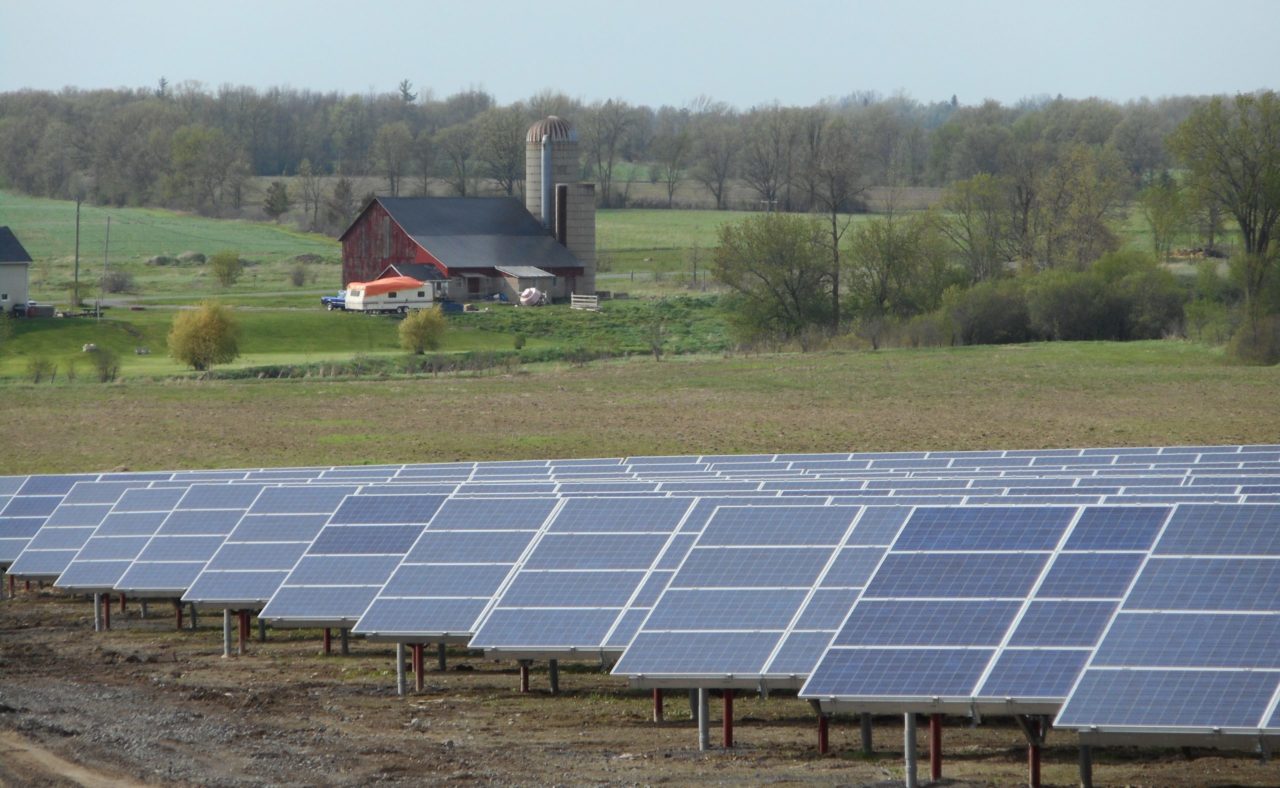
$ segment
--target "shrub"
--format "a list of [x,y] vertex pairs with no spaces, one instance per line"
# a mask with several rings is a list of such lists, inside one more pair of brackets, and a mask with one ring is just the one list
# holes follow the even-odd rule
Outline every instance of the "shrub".
[[1263,365],[1274,365],[1280,362],[1280,315],[1271,314],[1245,320],[1232,338],[1228,346],[1228,353],[1234,358],[1245,363]]
[[177,256],[177,260],[182,263],[187,263],[202,264],[206,262],[206,256],[202,253],[195,251],[184,251]]
[[33,383],[38,383],[47,378],[52,383],[56,375],[56,366],[49,358],[42,356],[36,356],[29,359],[27,365],[27,373],[31,378]]
[[966,290],[949,289],[944,295],[943,308],[959,343],[966,345],[1022,343],[1030,340],[1032,336],[1025,286],[1020,280],[1007,279],[984,282]]
[[132,275],[126,271],[118,269],[108,271],[101,279],[101,286],[104,293],[122,293],[134,291],[134,281]]
[[301,287],[306,284],[307,278],[307,269],[304,264],[298,263],[290,270],[290,283],[296,287]]
[[447,321],[442,311],[437,307],[415,311],[404,318],[398,329],[401,347],[416,355],[421,355],[427,350],[435,350],[439,348],[447,327]]
[[513,345],[515,350],[522,350],[525,346],[527,342],[526,336],[522,333],[515,333],[513,340]]
[[116,381],[119,369],[119,360],[117,354],[110,350],[102,347],[97,347],[91,351],[89,355],[99,382],[105,383]]
[[198,371],[207,371],[213,364],[230,362],[238,356],[238,328],[230,309],[216,302],[206,301],[192,310],[181,311],[175,316],[168,338],[170,356]]
[[164,255],[156,255],[147,259],[146,264],[152,266],[166,266],[174,263],[174,258]]
[[1031,328],[1043,336],[1057,340],[1094,340],[1118,337],[1123,319],[1102,277],[1089,272],[1077,272],[1054,270],[1036,275],[1028,288],[1027,305]]
[[219,284],[224,287],[229,287],[237,281],[243,269],[243,264],[238,254],[231,251],[223,251],[214,255],[210,261],[210,266]]

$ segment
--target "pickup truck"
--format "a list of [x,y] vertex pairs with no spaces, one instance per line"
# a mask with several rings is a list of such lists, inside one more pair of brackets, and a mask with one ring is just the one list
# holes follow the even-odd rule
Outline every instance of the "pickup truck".
[[326,307],[329,311],[341,310],[345,311],[346,307],[346,290],[338,292],[337,296],[321,296],[321,304]]

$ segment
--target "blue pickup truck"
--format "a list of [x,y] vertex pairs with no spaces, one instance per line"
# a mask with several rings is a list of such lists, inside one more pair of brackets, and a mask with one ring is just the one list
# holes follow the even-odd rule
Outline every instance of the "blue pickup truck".
[[321,296],[321,304],[326,307],[329,311],[341,310],[345,311],[345,307],[346,290],[338,292],[337,296]]

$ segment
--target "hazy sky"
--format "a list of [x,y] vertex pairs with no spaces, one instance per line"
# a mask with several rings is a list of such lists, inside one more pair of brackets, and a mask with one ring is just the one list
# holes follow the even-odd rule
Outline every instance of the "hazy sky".
[[990,97],[1006,103],[1044,94],[1121,100],[1183,94],[1228,93],[1278,87],[1280,63],[1280,0],[939,0],[893,1],[617,0],[376,0],[369,2],[308,0],[0,0],[0,90],[154,86],[162,74],[173,86],[192,79],[211,89],[220,85],[287,86],[325,92],[391,92],[404,77],[439,97],[476,86],[505,104],[549,88],[589,101],[616,96],[633,103],[682,105],[702,94],[745,108],[763,102],[806,104],[863,90],[904,94],[925,102],[957,97],[967,105]]

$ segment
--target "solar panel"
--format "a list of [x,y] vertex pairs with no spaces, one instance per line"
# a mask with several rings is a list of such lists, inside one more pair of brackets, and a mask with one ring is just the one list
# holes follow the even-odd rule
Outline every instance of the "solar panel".
[[297,625],[350,627],[357,622],[444,502],[445,496],[385,495],[349,496],[341,503],[260,612],[260,618],[278,625]]
[[[514,577],[473,637],[470,645],[500,653],[571,653],[606,649],[611,634],[626,612],[626,601],[639,591],[694,504],[690,499],[661,498],[568,499],[535,543]],[[559,585],[584,592],[559,604],[546,603],[546,593]],[[605,572],[612,582],[598,583],[591,573]]]
[[[85,487],[98,488],[103,482],[73,482],[68,487],[66,481],[76,477],[58,476],[53,484],[39,484],[28,480],[21,489],[38,491],[35,496],[12,498],[0,515],[0,548],[19,548],[8,569],[10,576],[34,580],[55,580],[111,510],[112,503],[130,491],[126,485],[112,483],[95,490],[80,490]],[[45,495],[49,489],[62,490],[58,495]],[[67,498],[77,501],[91,501],[91,503],[68,503]],[[24,541],[21,536],[22,532],[28,534]]]
[[1101,636],[1171,511],[1169,507],[1127,506],[1046,507],[918,508],[906,523],[800,693],[836,710],[942,711],[1037,714],[1055,711]]
[[452,499],[443,504],[428,529],[423,532],[353,629],[355,633],[384,638],[467,639],[475,632],[481,618],[519,560],[560,502],[553,499]]
[[1280,505],[1178,506],[1058,716],[1057,726],[1104,733],[1223,734],[1259,735],[1280,733],[1276,712],[1280,701],[1280,535]]

